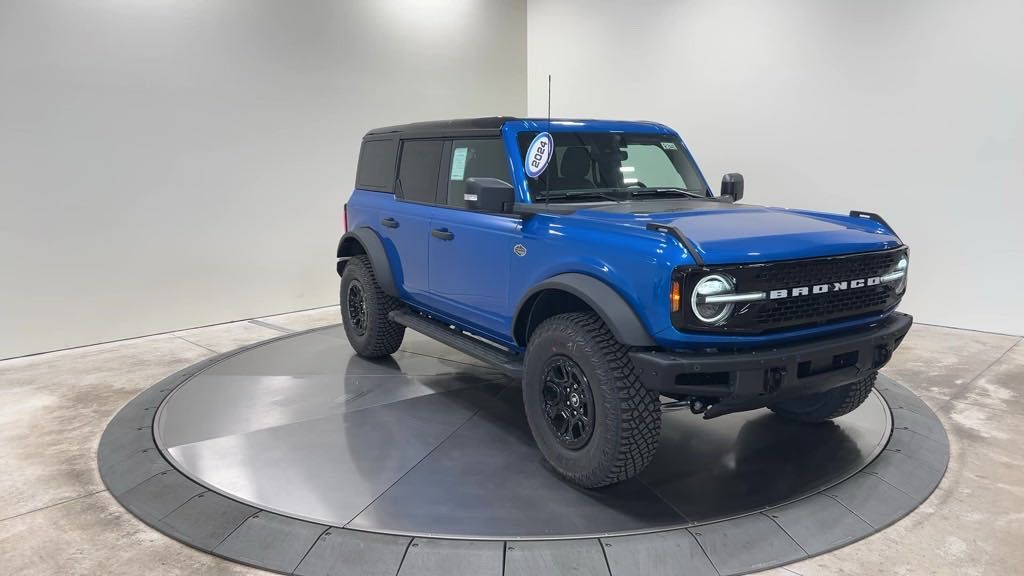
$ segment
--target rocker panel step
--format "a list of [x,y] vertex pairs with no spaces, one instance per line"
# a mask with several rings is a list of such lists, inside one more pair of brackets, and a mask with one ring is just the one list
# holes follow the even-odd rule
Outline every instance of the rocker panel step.
[[474,358],[494,366],[511,378],[522,379],[523,364],[521,355],[509,353],[453,329],[441,322],[417,313],[406,310],[396,310],[389,313],[389,319],[443,343]]

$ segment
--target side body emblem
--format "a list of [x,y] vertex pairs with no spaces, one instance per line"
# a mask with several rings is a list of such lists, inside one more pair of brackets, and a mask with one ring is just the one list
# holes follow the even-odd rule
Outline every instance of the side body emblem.
[[526,247],[521,244],[516,244],[513,249],[514,252],[517,256],[521,257],[526,255],[527,251]]

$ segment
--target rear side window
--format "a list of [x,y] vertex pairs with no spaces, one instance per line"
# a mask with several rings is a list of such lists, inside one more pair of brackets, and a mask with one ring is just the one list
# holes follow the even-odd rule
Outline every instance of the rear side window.
[[369,140],[362,143],[356,177],[356,188],[380,191],[392,192],[395,178],[394,170],[396,161],[397,141],[393,139],[385,140]]
[[435,204],[436,193],[443,147],[443,142],[439,140],[417,140],[403,142],[402,146],[396,193],[399,197],[410,201]]
[[500,139],[467,139],[454,141],[451,148],[451,154],[447,184],[447,205],[454,207],[465,207],[464,192],[466,179],[476,177],[496,178],[511,183],[510,167],[504,144]]

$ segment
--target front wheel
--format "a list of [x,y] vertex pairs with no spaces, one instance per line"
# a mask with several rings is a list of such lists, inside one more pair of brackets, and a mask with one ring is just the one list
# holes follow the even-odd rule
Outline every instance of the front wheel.
[[818,423],[837,418],[851,412],[861,405],[866,400],[874,386],[878,372],[874,372],[869,376],[845,385],[820,393],[788,400],[769,407],[774,412],[786,418],[796,421],[807,423]]
[[661,423],[658,396],[643,387],[624,346],[617,341],[599,316],[592,313],[569,313],[552,317],[542,323],[531,336],[526,353],[523,380],[524,405],[530,429],[541,452],[557,472],[578,485],[594,488],[620,482],[634,476],[644,469],[653,457],[659,440]]

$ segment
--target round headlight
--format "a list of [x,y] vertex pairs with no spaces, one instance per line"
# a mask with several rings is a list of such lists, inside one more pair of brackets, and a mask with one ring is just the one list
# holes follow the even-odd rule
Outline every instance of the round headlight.
[[702,322],[709,324],[718,324],[724,321],[731,313],[734,307],[734,303],[709,303],[705,301],[708,296],[722,295],[733,293],[735,287],[732,280],[725,276],[716,274],[703,277],[695,286],[691,298],[691,306],[695,316]]

